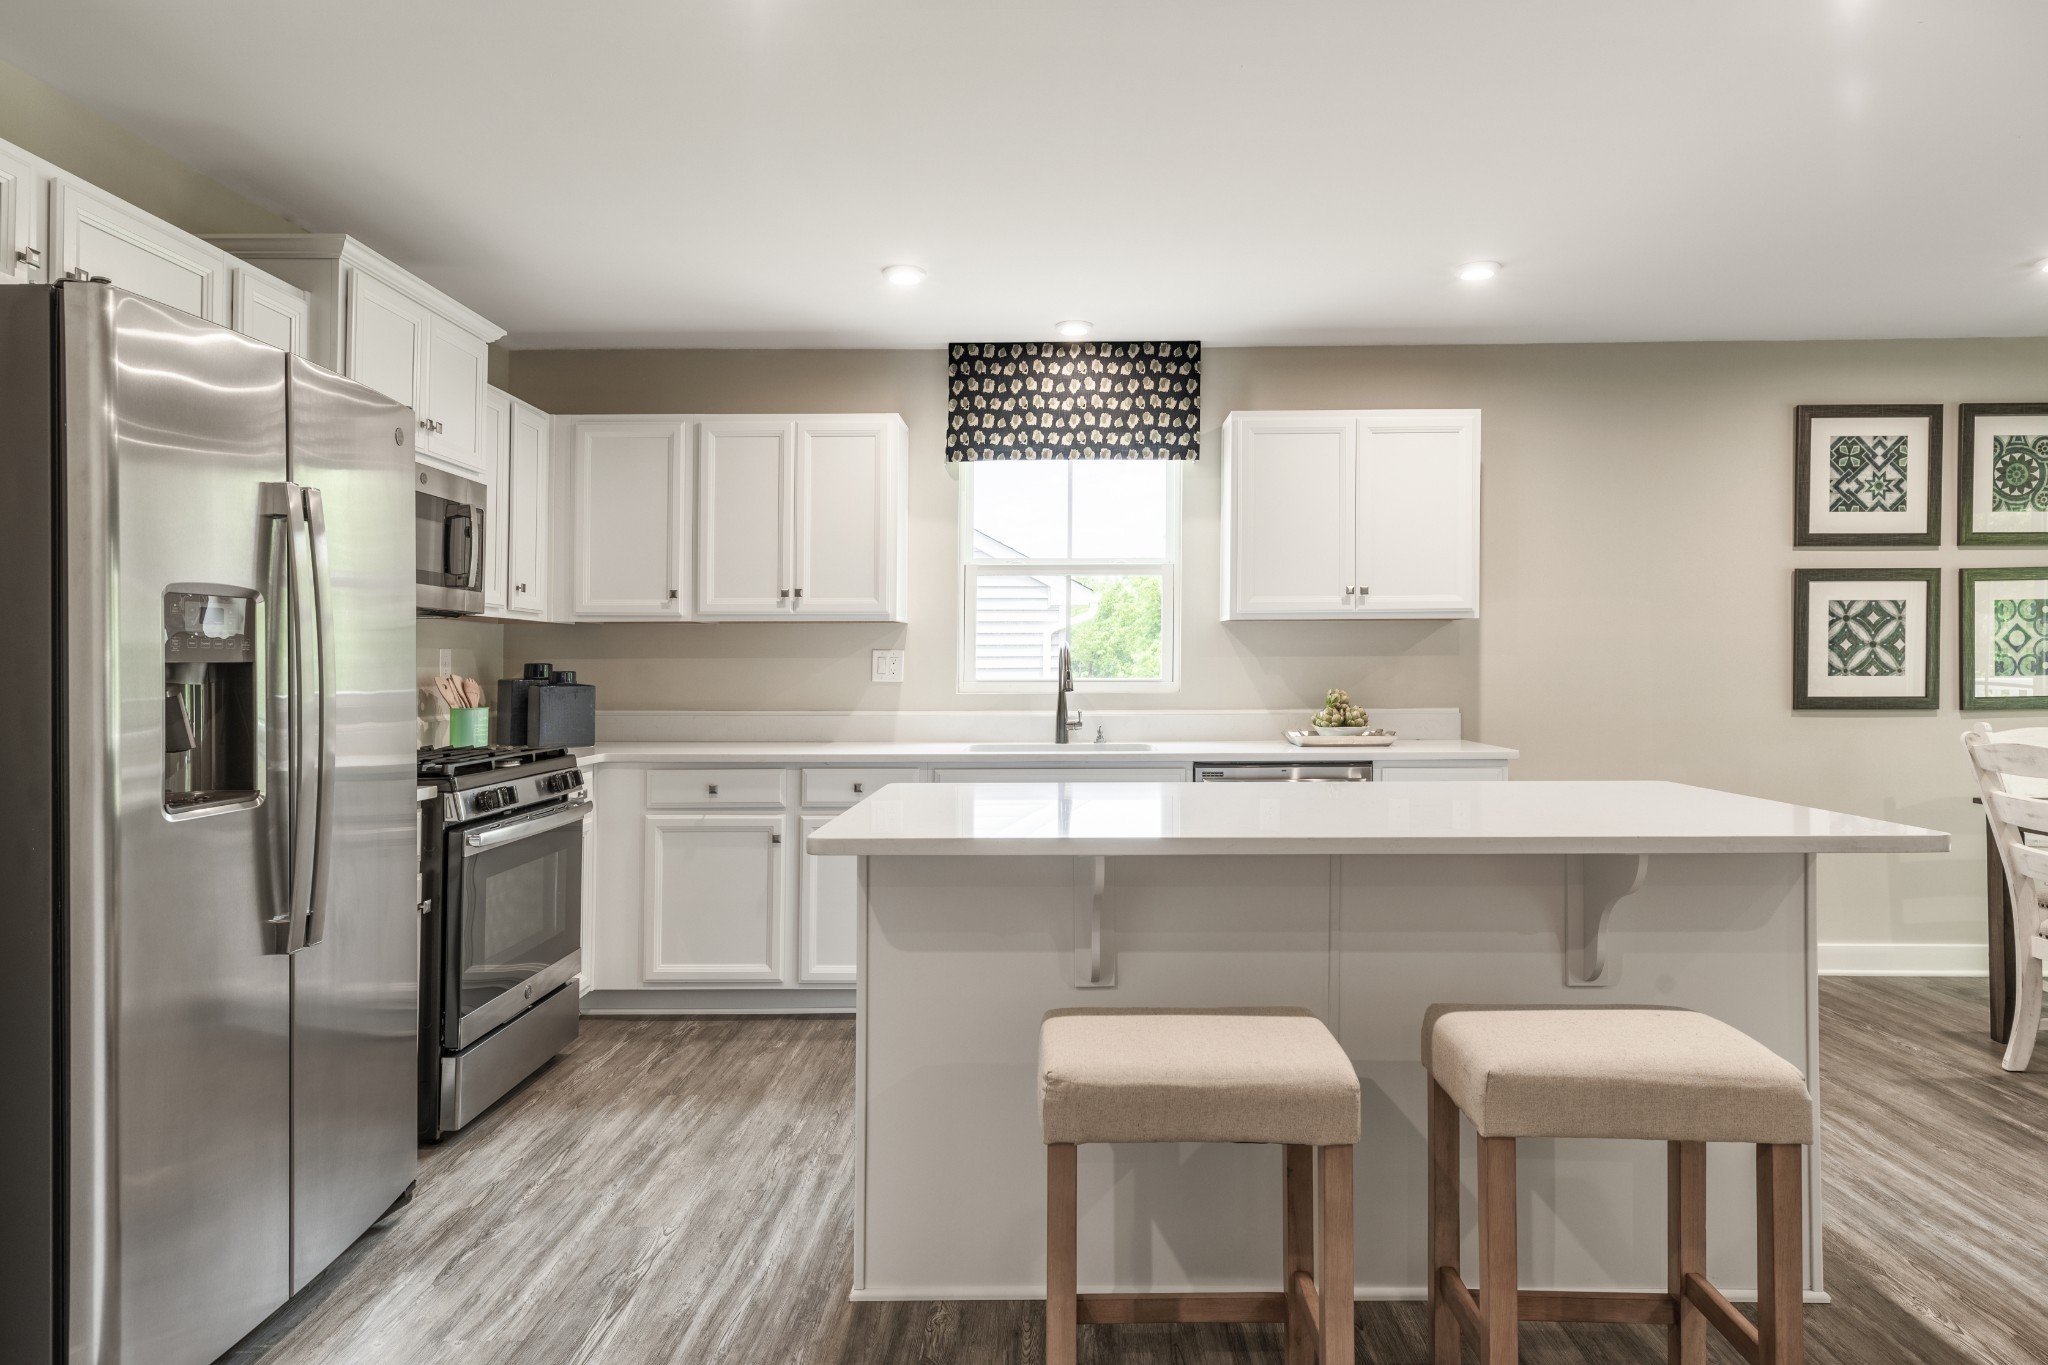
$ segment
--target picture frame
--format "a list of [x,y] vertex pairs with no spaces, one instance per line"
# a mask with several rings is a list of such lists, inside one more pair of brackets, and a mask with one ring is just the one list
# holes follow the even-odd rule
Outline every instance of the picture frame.
[[1960,546],[2048,546],[2048,402],[2029,403],[1966,403],[1959,405],[1958,440],[1957,540]]
[[1795,569],[1793,579],[1793,666],[1792,703],[1794,710],[1934,710],[1938,707],[1941,571],[1936,568],[1873,568]]
[[1799,405],[1795,410],[1795,546],[1803,548],[1939,546],[1941,539],[1942,472],[1941,468],[1942,404],[1837,405]]
[[1966,569],[1960,570],[1959,611],[1961,709],[1967,710],[2048,710],[2048,565]]

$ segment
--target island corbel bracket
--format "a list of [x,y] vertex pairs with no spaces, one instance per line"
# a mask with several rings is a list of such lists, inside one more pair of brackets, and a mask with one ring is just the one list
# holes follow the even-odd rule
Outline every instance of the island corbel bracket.
[[1108,943],[1106,892],[1106,858],[1097,856],[1073,858],[1074,980],[1076,988],[1106,988],[1115,986],[1115,962]]
[[1609,917],[1620,903],[1643,888],[1650,860],[1644,854],[1571,854],[1566,856],[1566,898],[1564,944],[1566,985],[1577,987],[1605,986],[1613,983],[1613,965],[1608,952],[1606,930]]

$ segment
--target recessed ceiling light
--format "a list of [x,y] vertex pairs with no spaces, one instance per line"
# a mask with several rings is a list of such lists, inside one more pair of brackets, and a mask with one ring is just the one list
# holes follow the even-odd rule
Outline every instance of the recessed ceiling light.
[[2038,263],[2038,270],[2043,273],[2048,273],[2048,259],[2045,259]]
[[1071,338],[1080,338],[1089,335],[1092,330],[1092,323],[1085,320],[1071,319],[1056,323],[1056,330],[1060,336]]
[[907,288],[916,286],[925,280],[926,272],[923,268],[912,264],[893,264],[883,268],[881,273],[886,281],[895,286]]
[[1492,279],[1501,271],[1501,263],[1493,261],[1479,261],[1466,264],[1458,270],[1457,275],[1461,281],[1478,282]]

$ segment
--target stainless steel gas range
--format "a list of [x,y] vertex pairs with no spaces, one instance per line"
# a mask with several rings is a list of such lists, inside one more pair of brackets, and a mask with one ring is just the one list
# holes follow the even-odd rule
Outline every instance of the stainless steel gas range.
[[578,1031],[583,822],[591,800],[575,759],[565,749],[489,748],[421,750],[419,779],[440,789],[427,804],[423,858],[427,900],[422,935],[420,1133],[429,1142],[463,1127],[572,1042]]

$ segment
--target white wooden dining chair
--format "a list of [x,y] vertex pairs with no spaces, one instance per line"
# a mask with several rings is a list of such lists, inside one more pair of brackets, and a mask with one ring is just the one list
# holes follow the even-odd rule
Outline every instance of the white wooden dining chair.
[[2012,916],[2015,963],[2015,1002],[2012,1030],[2001,1065],[2008,1071],[2026,1071],[2035,1047],[2042,1017],[2044,959],[2048,959],[2048,846],[2028,843],[2027,835],[2048,837],[2048,727],[1994,731],[1982,722],[1962,736],[1981,790],[1985,812],[2007,879]]

